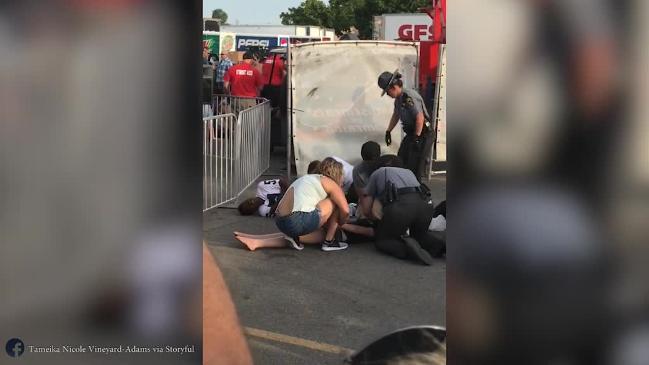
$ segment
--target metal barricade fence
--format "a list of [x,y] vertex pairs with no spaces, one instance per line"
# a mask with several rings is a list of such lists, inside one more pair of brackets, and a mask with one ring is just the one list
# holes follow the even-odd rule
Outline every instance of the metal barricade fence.
[[203,118],[203,144],[204,170],[203,174],[204,180],[203,185],[204,189],[203,206],[204,211],[227,203],[237,198],[241,190],[238,177],[240,156],[239,124],[234,113]]
[[263,101],[251,108],[243,110],[239,113],[238,119],[241,126],[241,134],[240,138],[241,142],[241,167],[239,176],[241,184],[244,190],[253,183],[269,168],[270,160],[271,115],[271,106],[270,101],[263,99]]
[[234,106],[236,113],[228,113],[204,118],[203,146],[204,160],[204,197],[203,212],[235,201],[241,193],[268,169],[270,163],[271,107],[269,100],[261,98],[237,98],[228,96],[223,98],[215,99],[215,106],[214,111],[226,111],[222,108],[218,110],[216,101],[227,101],[228,108]]

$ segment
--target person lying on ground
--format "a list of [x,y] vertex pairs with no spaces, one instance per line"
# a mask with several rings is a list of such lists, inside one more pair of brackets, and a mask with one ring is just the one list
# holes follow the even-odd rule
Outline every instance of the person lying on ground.
[[[349,222],[339,227],[347,234],[347,243],[356,243],[373,241],[375,237],[375,231],[376,223],[369,219],[356,216],[357,217],[350,217]],[[432,219],[428,228],[428,232],[437,232],[432,234],[438,240],[445,242],[445,237],[444,233],[446,228],[446,221],[445,217],[446,213],[446,201],[444,201],[435,207]],[[381,204],[378,200],[375,200],[373,209],[375,212],[382,209]],[[360,214],[360,208],[356,214],[356,215]],[[354,216],[353,212],[350,216]]]
[[[329,156],[321,162],[319,167],[320,175],[306,175],[296,180],[289,188],[277,207],[276,214],[276,225],[281,232],[299,243],[322,243],[321,249],[327,251],[344,250],[349,246],[335,238],[335,234],[339,225],[345,224],[349,216],[349,207],[341,187],[343,182],[343,165]],[[325,228],[324,234],[321,228]]]
[[[245,245],[249,250],[254,251],[259,248],[280,248],[291,247],[298,250],[302,250],[304,246],[299,244],[283,233],[279,232],[267,234],[252,234],[236,231],[232,232],[236,240]],[[344,242],[366,242],[371,240],[374,236],[374,223],[366,219],[351,220],[355,210],[355,204],[349,204],[350,208],[350,217],[347,223],[339,227],[340,236]]]
[[288,188],[288,183],[285,177],[275,179],[271,179],[262,181],[257,184],[256,195],[254,198],[246,199],[237,207],[240,214],[245,216],[252,215],[256,213],[260,216],[265,217],[271,217],[274,215],[277,205]]
[[[249,249],[253,251],[259,248],[277,248],[290,247],[301,251],[304,247],[302,243],[299,243],[301,239],[295,240],[280,232],[262,235],[256,235],[233,231],[235,238]],[[307,174],[318,174],[319,167],[321,162],[320,160],[315,160],[310,162],[307,168]],[[252,200],[243,202],[252,206],[243,209],[250,211],[251,209],[254,213],[254,206],[258,204],[257,200],[251,199]],[[301,242],[309,241],[309,238],[303,237]],[[288,188],[288,187],[282,189],[283,190],[282,197]],[[240,206],[240,213],[241,211],[241,204]]]
[[[234,235],[237,240],[246,246],[249,250],[254,251],[259,248],[280,248],[291,247],[298,250],[302,250],[304,246],[294,241],[283,233],[279,232],[259,235],[233,231]],[[357,217],[353,221],[351,216],[346,223],[339,228],[346,233],[346,238],[342,240],[349,243],[373,242],[375,238],[375,231],[376,223],[370,219]],[[433,217],[429,226],[428,231],[432,232],[433,240],[437,240],[439,245],[445,245],[445,237],[443,233],[445,230],[445,210],[446,202],[444,201],[435,207]],[[382,207],[379,200],[374,200],[373,215],[382,217],[381,211]],[[435,256],[440,256],[444,254],[446,250],[442,250]],[[351,203],[349,212],[353,211]],[[356,214],[360,214],[360,209],[358,209]]]
[[370,199],[364,199],[361,209],[367,217],[375,217],[371,208],[375,200],[380,200],[383,206],[381,219],[377,222],[375,247],[380,251],[398,258],[416,260],[428,265],[432,264],[434,256],[439,256],[442,252],[441,243],[427,232],[434,213],[434,206],[425,193],[413,172],[404,168],[400,159],[394,155],[386,155],[379,158],[377,165],[378,169],[371,174],[364,195]]
[[[245,245],[249,250],[254,251],[260,248],[282,248],[291,247],[300,251],[305,247],[295,241],[281,232],[266,234],[251,234],[235,231],[233,233],[236,240]],[[347,223],[339,227],[346,235],[342,237],[342,241],[358,243],[372,241],[374,236],[374,228],[375,224],[371,221],[367,219],[360,219],[352,223]]]

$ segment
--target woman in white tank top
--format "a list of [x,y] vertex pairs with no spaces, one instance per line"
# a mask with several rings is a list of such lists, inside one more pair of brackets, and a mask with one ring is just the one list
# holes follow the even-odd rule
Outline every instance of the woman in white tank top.
[[346,249],[348,245],[335,239],[335,234],[339,225],[345,224],[349,216],[349,207],[342,189],[343,179],[343,165],[332,158],[327,158],[320,163],[315,174],[309,174],[297,179],[293,184],[289,186],[284,196],[277,206],[275,213],[276,225],[282,233],[263,235],[251,235],[240,232],[234,232],[235,238],[254,251],[258,248],[285,247],[287,243],[294,248],[300,250],[304,248],[303,243],[322,244],[321,248],[325,251],[333,251]]
[[[318,170],[319,174],[306,175],[296,180],[288,189],[284,197],[278,205],[276,212],[276,225],[285,235],[298,242],[307,243],[322,243],[321,250],[328,251],[341,250],[347,248],[347,244],[334,239],[337,227],[344,224],[349,216],[349,208],[342,189],[343,177],[343,167],[341,163],[332,158],[326,158],[321,162]],[[324,232],[319,228],[326,228]]]

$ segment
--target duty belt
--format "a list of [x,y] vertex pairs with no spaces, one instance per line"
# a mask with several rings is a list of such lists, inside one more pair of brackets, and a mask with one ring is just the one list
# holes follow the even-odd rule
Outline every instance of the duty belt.
[[386,185],[386,189],[381,200],[385,208],[386,207],[398,201],[400,196],[415,194],[419,194],[422,199],[429,199],[429,191],[426,185],[422,185],[419,187],[414,187],[394,188],[394,185],[390,183],[389,185]]
[[[424,126],[421,134],[423,135],[427,134],[432,131],[431,123],[427,120],[425,120]],[[409,135],[414,134],[415,130],[415,128],[414,127],[410,127],[408,128],[404,128],[404,131],[406,135]]]
[[406,187],[397,189],[398,195],[403,195],[417,193],[422,193],[422,190],[419,188],[421,187]]

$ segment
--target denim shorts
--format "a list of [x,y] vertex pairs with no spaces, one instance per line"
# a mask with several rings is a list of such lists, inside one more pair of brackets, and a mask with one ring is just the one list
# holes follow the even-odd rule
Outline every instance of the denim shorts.
[[277,217],[275,221],[279,230],[288,236],[294,238],[314,232],[320,227],[320,212],[317,207],[314,211],[308,212],[303,212],[297,211],[283,217]]

